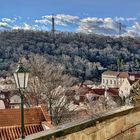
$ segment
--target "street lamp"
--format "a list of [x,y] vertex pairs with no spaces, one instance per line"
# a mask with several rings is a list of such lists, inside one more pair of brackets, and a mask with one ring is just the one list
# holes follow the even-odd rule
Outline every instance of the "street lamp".
[[21,138],[23,139],[25,138],[24,129],[24,91],[27,87],[28,79],[29,75],[29,71],[28,69],[24,67],[22,63],[20,63],[17,68],[15,72],[14,71],[14,76],[17,88],[19,89],[21,100]]

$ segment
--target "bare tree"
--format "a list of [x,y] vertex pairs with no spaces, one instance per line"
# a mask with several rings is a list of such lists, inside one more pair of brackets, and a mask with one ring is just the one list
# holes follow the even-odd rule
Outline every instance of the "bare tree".
[[129,97],[131,101],[134,105],[139,105],[140,103],[140,81],[139,79],[133,87],[130,94],[130,97]]
[[91,93],[87,94],[87,98],[86,102],[88,109],[88,110],[90,114],[91,115],[96,114],[96,113],[104,111],[106,108],[105,107],[106,103],[104,95],[99,95],[101,96],[94,94],[89,94]]
[[28,95],[28,99],[30,103],[31,103],[33,99],[34,101],[33,105],[38,105],[44,103],[48,106],[48,110],[50,114],[52,122],[53,122],[56,124],[58,124],[63,118],[64,114],[66,114],[70,113],[71,109],[70,110],[72,100],[72,96],[68,99],[65,93],[71,90],[68,89],[75,83],[76,79],[72,77],[69,75],[64,74],[64,68],[62,65],[50,62],[44,57],[39,55],[34,55],[36,56],[31,56],[27,62],[26,62],[28,66],[29,66],[31,71],[31,75],[29,83],[29,88],[28,90],[30,94]]

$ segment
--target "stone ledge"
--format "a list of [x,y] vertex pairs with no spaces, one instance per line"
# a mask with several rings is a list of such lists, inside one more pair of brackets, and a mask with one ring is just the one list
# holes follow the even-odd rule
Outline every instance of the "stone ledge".
[[74,123],[70,123],[63,125],[62,125],[58,127],[37,133],[26,137],[26,140],[51,140],[52,137],[56,138],[60,137],[73,133],[84,130],[86,128],[90,127],[95,126],[97,122],[100,123],[107,120],[117,117],[120,117],[140,110],[140,107],[138,106],[136,107],[124,106],[119,108],[118,108],[111,111],[106,112],[102,113],[100,113],[93,115],[90,117],[84,120],[79,121],[81,122]]

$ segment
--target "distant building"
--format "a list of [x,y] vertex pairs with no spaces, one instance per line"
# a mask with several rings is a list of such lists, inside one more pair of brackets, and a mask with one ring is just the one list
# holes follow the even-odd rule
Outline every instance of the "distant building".
[[130,92],[131,94],[131,89],[132,89],[134,85],[135,87],[135,84],[140,80],[138,79],[134,79],[134,76],[133,78],[131,77],[133,79],[128,78],[130,79],[126,78],[122,84],[119,89],[119,96],[123,99],[125,99],[125,103],[128,104],[129,104],[130,99],[129,98]]
[[79,105],[83,103],[83,105],[85,101],[89,101],[87,102],[94,104],[94,103],[96,104],[92,107],[95,108],[96,106],[97,110],[103,110],[104,105],[102,104],[105,104],[105,101],[109,108],[110,107],[116,107],[120,105],[121,103],[121,99],[119,95],[119,89],[117,88],[106,88],[108,89],[102,88],[91,88],[85,85],[81,85],[80,84],[79,89],[76,89],[76,93],[74,103],[75,104]]
[[10,100],[9,107],[12,108],[20,108],[21,102],[21,97],[20,96],[15,94],[16,95],[11,96],[9,100]]
[[0,109],[4,109],[5,107],[5,109],[10,108],[19,108],[20,106],[20,100],[21,100],[19,95],[17,94],[19,94],[18,91],[15,86],[14,79],[11,77],[2,78],[1,76],[0,81]]
[[[10,108],[9,104],[10,102],[10,92],[8,91],[0,91],[0,100],[1,104],[0,105],[0,109]],[[4,102],[4,106],[3,104]]]
[[[20,138],[21,134],[20,131],[21,133],[20,126],[21,128],[20,113],[20,109],[0,109],[0,139],[3,140],[14,140],[18,138]],[[35,133],[48,129],[51,127],[52,127],[50,118],[48,114],[47,109],[46,110],[45,106],[40,106],[42,107],[29,108],[24,109],[25,127],[25,134],[26,136]]]
[[101,82],[102,87],[115,87],[119,88],[122,84],[126,78],[133,77],[136,79],[140,79],[140,72],[135,73],[133,72],[122,72],[110,71],[106,71],[102,73],[102,84]]
[[[19,95],[18,96],[18,91],[14,90],[2,90],[4,91],[0,91],[0,101],[1,105],[0,103],[0,109],[15,108],[20,108],[21,99]],[[4,107],[3,105],[4,102]],[[26,100],[25,101],[26,103]]]
[[0,91],[4,91],[15,90],[16,87],[15,86],[14,79],[11,77],[6,77],[5,79],[1,77],[0,80]]

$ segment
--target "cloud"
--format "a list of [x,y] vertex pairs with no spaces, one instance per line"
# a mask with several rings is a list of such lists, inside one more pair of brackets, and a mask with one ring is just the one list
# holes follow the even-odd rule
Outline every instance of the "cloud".
[[[62,14],[58,14],[54,16],[55,20],[55,24],[61,26],[67,26],[69,24],[75,24],[81,19],[77,16],[67,15]],[[43,16],[42,19],[38,20],[35,20],[35,23],[39,23],[47,25],[52,23],[51,19],[52,21],[52,15],[46,15],[48,16]]]
[[11,29],[10,25],[8,23],[4,22],[0,22],[0,28],[5,29]]
[[[118,35],[119,31],[119,23],[115,21],[111,18],[102,18],[92,17],[89,17],[81,19],[79,27],[77,28],[77,32],[93,33],[108,35]],[[122,26],[122,32],[126,32],[124,26]]]
[[[134,31],[134,27],[132,27],[128,28],[125,24],[128,22],[134,23],[137,19],[133,17],[129,17],[127,18],[123,17],[119,17],[111,18],[110,17],[106,18],[90,17],[85,18],[81,18],[77,16],[67,15],[62,14],[58,14],[54,16],[55,20],[55,25],[62,26],[74,25],[76,28],[75,32],[93,33],[114,36],[119,34],[119,25],[121,22],[121,34],[124,35],[130,35],[130,32]],[[42,16],[41,19],[34,20],[36,21],[34,22],[38,25],[38,29],[42,30],[47,29],[48,31],[47,27],[52,24],[52,15],[48,15],[46,16]]]
[[26,23],[21,24],[23,25],[15,25],[11,28],[14,30],[21,30],[19,29],[24,30],[47,30],[49,29],[45,26],[41,26],[34,24],[36,25],[30,25]]
[[24,23],[22,27],[24,30],[31,30],[32,28],[32,26],[26,23]]
[[35,24],[36,23],[45,24],[43,25],[51,24],[51,21],[45,18],[39,20],[35,20]]
[[26,23],[22,23],[24,24],[20,26],[16,25],[11,28],[17,30],[19,29],[26,30],[35,30],[36,28],[36,26],[32,26]]
[[17,20],[16,19],[4,18],[2,18],[1,21],[4,22],[9,23],[13,23]]
[[125,19],[128,21],[136,21],[137,19],[138,18],[130,17]]
[[0,22],[0,27],[5,27],[9,25],[5,22]]
[[127,33],[124,35],[135,37],[136,36],[140,36],[140,23],[136,22],[135,23],[132,27],[128,27],[127,29]]
[[16,19],[4,18],[3,17],[0,21],[0,30],[2,30],[7,29],[5,30],[9,29],[8,30],[12,28],[12,24],[16,21]]
[[125,18],[123,17],[115,17],[114,20],[118,22],[125,21]]
[[118,22],[124,22],[124,21],[128,22],[137,21],[137,18],[133,17],[126,17],[128,18],[120,17],[115,17],[114,20]]
[[[122,36],[140,36],[140,24],[137,19],[138,18],[132,17],[118,17],[112,18],[108,17],[104,18],[92,17],[81,18],[77,16],[68,15],[62,14],[58,14],[54,16],[55,20],[55,25],[61,26],[63,27],[57,27],[61,30],[65,29],[65,30],[69,31],[68,30],[76,32],[93,33],[106,35],[113,36],[118,36],[119,32],[119,26],[121,22],[121,27],[122,31],[121,32]],[[25,30],[48,30],[48,27],[50,30],[50,26],[52,23],[52,15],[45,15],[47,16],[42,16],[41,18],[34,21],[30,20],[32,19],[28,17],[24,20],[22,17],[19,16],[14,18],[2,18],[0,21],[0,30],[20,29]]]

